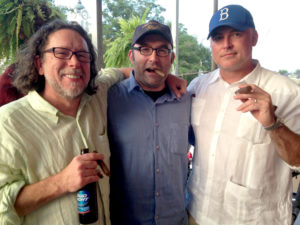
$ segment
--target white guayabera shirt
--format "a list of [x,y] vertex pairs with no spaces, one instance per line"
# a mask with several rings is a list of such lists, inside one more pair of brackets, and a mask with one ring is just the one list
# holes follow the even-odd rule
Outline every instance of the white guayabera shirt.
[[268,133],[250,112],[244,113],[235,110],[242,102],[233,98],[235,92],[241,83],[255,84],[270,94],[273,104],[277,106],[276,115],[281,118],[286,126],[296,133],[300,134],[300,88],[292,81],[287,78],[263,68],[257,63],[256,68],[240,81],[230,85],[221,78],[218,70],[202,75],[193,80],[188,89],[195,94],[192,103],[192,124],[196,137],[195,152],[193,162],[193,169],[188,188],[190,200],[188,207],[189,212],[195,219],[198,224],[213,225],[243,225],[247,224],[256,225],[287,225],[291,224],[292,209],[291,204],[292,189],[291,168],[279,156]]

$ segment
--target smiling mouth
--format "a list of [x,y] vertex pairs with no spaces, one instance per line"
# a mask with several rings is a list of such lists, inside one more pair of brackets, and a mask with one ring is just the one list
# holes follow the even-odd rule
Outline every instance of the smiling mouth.
[[82,75],[68,74],[64,74],[66,75],[62,75],[64,76],[71,79],[78,79],[82,78]]

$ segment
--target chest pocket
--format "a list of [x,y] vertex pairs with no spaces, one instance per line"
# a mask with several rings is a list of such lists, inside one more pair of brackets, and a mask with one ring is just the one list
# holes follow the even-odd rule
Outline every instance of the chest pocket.
[[[99,152],[105,155],[105,157],[109,157],[110,156],[109,145],[107,134],[107,130],[104,128],[103,133],[98,134],[97,138],[96,143],[95,149]],[[106,158],[105,160],[107,160]]]
[[187,154],[188,146],[188,125],[184,124],[170,124],[170,132],[169,147],[171,152],[177,154],[183,155]]

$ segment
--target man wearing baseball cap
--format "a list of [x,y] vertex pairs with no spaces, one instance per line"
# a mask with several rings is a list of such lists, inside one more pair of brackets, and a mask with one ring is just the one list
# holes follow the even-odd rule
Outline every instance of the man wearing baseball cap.
[[195,78],[189,86],[189,90],[195,95],[193,99],[191,120],[196,139],[195,152],[193,163],[193,170],[188,184],[189,200],[188,208],[190,225],[231,225],[235,224],[242,225],[291,225],[292,208],[291,203],[292,189],[291,170],[300,167],[300,88],[292,81],[287,78],[262,67],[257,60],[252,59],[252,48],[257,44],[258,36],[252,16],[248,10],[239,5],[228,5],[217,11],[210,20],[208,37],[210,40],[213,59],[218,66],[216,70]]
[[165,82],[168,75],[175,56],[173,52],[173,40],[169,27],[153,20],[137,27],[133,36],[129,56],[133,69],[129,79],[114,86],[108,91],[108,130],[111,152],[111,181],[110,208],[112,225],[182,225],[187,223],[185,194],[188,169],[188,161],[187,157],[188,147],[188,134],[190,127],[190,112],[191,100],[188,95],[183,95],[179,100]]

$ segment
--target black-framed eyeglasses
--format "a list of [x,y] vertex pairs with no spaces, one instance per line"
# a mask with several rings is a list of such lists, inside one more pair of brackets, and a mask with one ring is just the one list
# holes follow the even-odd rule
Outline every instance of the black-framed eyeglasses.
[[154,50],[156,51],[156,55],[159,56],[160,56],[164,57],[169,55],[172,51],[172,49],[164,48],[153,48],[145,46],[142,46],[138,47],[132,47],[133,50],[135,50],[139,51],[142,55],[147,56],[153,55],[152,54]]
[[78,60],[78,61],[86,63],[91,62],[92,58],[91,54],[89,52],[85,51],[77,51],[73,52],[72,50],[66,48],[59,47],[55,47],[48,49],[42,52],[43,53],[47,53],[47,52],[51,53],[52,52],[56,58],[67,60],[69,60],[71,59],[73,55],[77,55],[76,56]]

